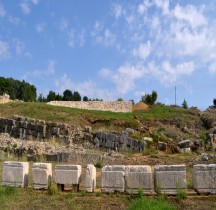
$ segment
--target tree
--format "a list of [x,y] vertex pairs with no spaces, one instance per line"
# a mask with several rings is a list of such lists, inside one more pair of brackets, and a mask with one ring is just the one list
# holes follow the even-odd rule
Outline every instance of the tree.
[[84,96],[83,99],[83,101],[88,101],[88,97],[86,96]]
[[78,91],[74,91],[74,101],[81,101],[81,97]]
[[73,101],[74,99],[74,95],[71,90],[67,89],[63,92],[63,101]]
[[59,94],[57,94],[55,98],[56,101],[62,101],[63,100],[63,96]]
[[118,98],[117,101],[124,101],[123,98]]
[[47,96],[47,101],[49,102],[50,101],[54,101],[56,98],[56,93],[55,92],[51,90],[51,92],[50,90]]
[[142,96],[141,101],[149,105],[154,105],[157,99],[157,95],[158,96],[156,91],[152,91],[152,93],[150,94],[144,94],[146,95]]
[[214,106],[216,107],[216,98],[214,98],[213,101]]
[[186,109],[188,108],[187,102],[184,98],[183,104],[182,102],[182,107]]

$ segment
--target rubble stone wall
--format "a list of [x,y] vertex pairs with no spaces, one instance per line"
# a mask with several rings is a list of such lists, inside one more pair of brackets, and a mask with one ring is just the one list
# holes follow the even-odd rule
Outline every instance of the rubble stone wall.
[[129,100],[129,102],[123,101],[85,101],[87,102],[79,101],[50,101],[52,102],[48,102],[48,104],[57,106],[61,106],[75,108],[91,110],[98,110],[116,112],[132,112],[132,104]]

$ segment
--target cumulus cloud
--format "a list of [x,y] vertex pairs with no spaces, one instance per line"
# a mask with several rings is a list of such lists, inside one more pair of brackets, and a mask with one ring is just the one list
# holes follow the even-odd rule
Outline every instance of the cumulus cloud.
[[22,2],[20,5],[22,12],[26,15],[30,14],[31,12],[30,6],[29,6],[28,2]]
[[116,45],[116,35],[109,29],[104,27],[104,26],[101,22],[97,21],[96,21],[94,25],[92,32],[91,30],[91,35],[93,38],[95,43],[100,44],[101,44],[106,47],[109,47],[114,45],[115,43]]
[[44,70],[36,70],[28,71],[22,76],[23,77],[21,78],[26,80],[28,78],[35,77],[44,79],[44,77],[50,76],[55,74],[56,68],[56,61],[52,60],[48,60],[47,63],[47,68]]
[[149,40],[148,39],[147,43],[141,43],[138,48],[133,50],[133,54],[134,56],[138,56],[140,59],[144,60],[150,55],[151,51],[151,44]]
[[191,27],[196,27],[201,26],[207,24],[207,21],[204,15],[203,14],[203,10],[201,9],[199,9],[192,5],[186,5],[185,7],[181,7],[181,6],[177,4],[174,9],[173,12],[174,17],[178,19],[179,20],[185,21],[189,23]]
[[45,27],[45,23],[43,22],[39,23],[37,23],[35,27],[37,32],[40,33],[43,31],[44,31]]
[[101,99],[112,100],[115,98],[115,93],[109,90],[98,87],[98,85],[94,82],[90,80],[81,82],[82,83],[77,83],[71,80],[71,79],[67,74],[63,74],[60,78],[55,80],[56,91],[62,93],[63,93],[64,90],[69,89],[73,91],[77,91],[81,94],[82,98],[84,96],[88,96],[88,97],[93,99],[97,98]]
[[115,90],[118,94],[123,95],[134,89],[135,85],[135,81],[143,77],[145,73],[145,69],[141,66],[137,65],[132,65],[128,63],[127,64],[120,66],[117,70],[113,71],[110,70],[105,68],[103,69],[101,69],[100,74],[101,77],[110,81],[115,84],[116,88],[116,90]]
[[0,61],[6,59],[10,57],[10,50],[8,42],[2,41],[0,39]]
[[6,11],[1,3],[0,4],[0,18],[2,18],[6,15]]
[[62,18],[59,25],[61,31],[63,31],[67,29],[68,27],[68,23],[66,19],[64,18]]
[[112,11],[116,19],[120,18],[125,12],[124,11],[122,8],[123,7],[119,4],[114,4],[113,9],[113,11]]
[[39,2],[39,0],[31,0],[31,2],[35,5],[37,5]]

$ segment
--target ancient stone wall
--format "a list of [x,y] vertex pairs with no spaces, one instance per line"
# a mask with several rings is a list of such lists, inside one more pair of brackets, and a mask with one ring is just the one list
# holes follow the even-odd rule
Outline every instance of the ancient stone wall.
[[15,116],[11,119],[0,117],[0,133],[9,133],[11,137],[27,140],[48,141],[52,139],[58,140],[63,143],[68,144],[72,141],[72,129],[69,125],[60,123],[46,122],[42,120],[37,120],[35,119],[18,116]]
[[52,102],[48,102],[48,104],[57,106],[61,106],[75,108],[93,110],[98,110],[116,112],[132,112],[132,104],[129,100],[129,102],[123,101],[85,101],[87,102],[79,101],[50,101]]

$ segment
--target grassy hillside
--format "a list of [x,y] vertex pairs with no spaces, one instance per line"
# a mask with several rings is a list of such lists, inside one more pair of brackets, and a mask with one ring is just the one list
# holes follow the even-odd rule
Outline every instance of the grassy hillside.
[[120,128],[129,127],[136,129],[140,126],[138,122],[144,123],[148,121],[157,120],[161,121],[166,120],[172,120],[177,118],[186,121],[190,121],[199,120],[198,110],[185,109],[178,107],[173,107],[158,105],[152,106],[150,110],[144,112],[124,113],[116,113],[104,111],[83,110],[79,109],[65,107],[53,106],[43,103],[11,102],[13,103],[0,104],[0,116],[9,118],[14,115],[18,115],[49,121],[66,123],[71,124],[78,125],[82,127],[86,125],[90,125],[94,127],[92,128],[104,127],[116,129]]

